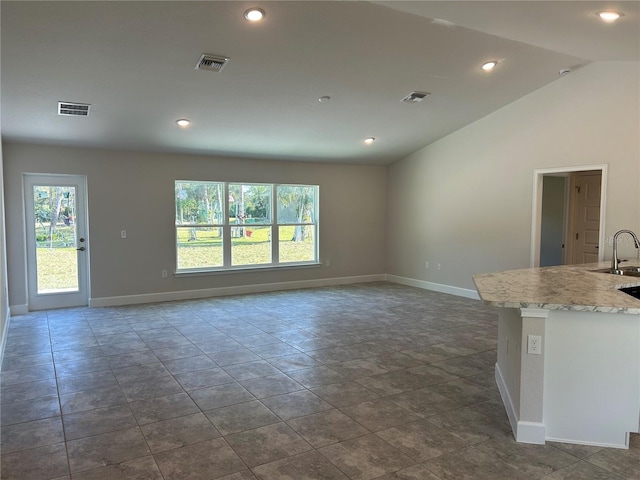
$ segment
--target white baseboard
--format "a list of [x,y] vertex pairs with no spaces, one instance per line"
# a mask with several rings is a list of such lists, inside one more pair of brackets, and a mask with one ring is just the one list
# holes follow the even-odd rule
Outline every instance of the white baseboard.
[[29,313],[29,311],[28,304],[25,304],[21,305],[11,305],[9,308],[9,314],[10,316],[21,315],[25,315]]
[[546,440],[554,442],[574,444],[590,446],[599,447],[611,448],[624,449],[629,449],[629,435],[627,432],[625,444],[600,443],[592,442],[588,442],[580,440],[561,438],[557,438],[547,437]]
[[385,274],[330,278],[302,281],[282,282],[204,289],[156,293],[110,297],[90,298],[89,307],[106,307],[183,300],[232,295],[310,288],[382,281],[386,280]]
[[[408,278],[394,275],[382,274],[318,279],[302,281],[282,282],[204,289],[153,293],[145,294],[116,296],[110,297],[95,297],[89,299],[89,307],[106,307],[194,299],[212,297],[297,289],[311,288],[373,282],[386,281],[473,299],[479,299],[478,293],[474,290]],[[10,314],[15,316],[29,313],[28,304],[10,306]]]
[[510,424],[514,433],[517,429],[518,417],[509,392],[498,364],[496,362],[495,367],[495,378],[498,389],[509,420]]
[[394,275],[386,274],[387,280],[391,282],[439,292],[479,300],[480,298],[478,293],[476,290],[468,289],[442,284]]
[[515,433],[515,438],[517,442],[524,443],[544,445],[545,443],[545,432],[546,430],[544,424],[540,422],[519,421]]
[[532,422],[519,420],[517,412],[514,406],[498,364],[496,362],[495,369],[495,377],[498,388],[500,394],[516,441],[521,443],[540,444],[545,445],[545,436],[546,430],[544,424],[540,422]]
[[8,309],[4,314],[5,316],[4,329],[1,333],[0,344],[0,368],[1,368],[3,361],[6,343],[10,324],[11,317]]

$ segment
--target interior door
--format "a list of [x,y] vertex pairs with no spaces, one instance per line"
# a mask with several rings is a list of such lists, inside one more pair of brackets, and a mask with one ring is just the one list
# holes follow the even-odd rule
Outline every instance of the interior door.
[[576,172],[575,176],[576,202],[575,200],[573,264],[598,262],[600,230],[601,179],[602,175],[600,171]]
[[24,180],[28,292],[30,310],[37,310],[88,305],[88,248],[86,206],[86,177],[71,175],[38,175],[24,174]]

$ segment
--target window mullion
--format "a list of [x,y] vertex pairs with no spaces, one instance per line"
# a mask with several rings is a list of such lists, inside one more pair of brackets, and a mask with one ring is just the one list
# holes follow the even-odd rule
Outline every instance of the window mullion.
[[231,268],[231,228],[229,222],[229,209],[228,205],[229,199],[229,184],[226,182],[224,182],[223,215],[223,236],[222,240],[223,248],[223,264],[224,268]]
[[272,214],[271,235],[272,243],[271,247],[272,255],[272,262],[275,266],[279,264],[279,237],[277,211],[278,211],[277,204],[278,200],[277,195],[277,185],[273,184],[272,187]]

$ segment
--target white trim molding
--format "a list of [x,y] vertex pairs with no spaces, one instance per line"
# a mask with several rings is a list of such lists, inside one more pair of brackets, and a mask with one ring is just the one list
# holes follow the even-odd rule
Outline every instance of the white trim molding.
[[4,327],[0,340],[0,368],[3,362],[5,349],[7,341],[8,333],[9,330],[11,317],[8,311],[6,313]]
[[495,365],[495,372],[494,374],[497,386],[504,405],[511,426],[513,431],[515,432],[517,428],[518,416],[511,397],[508,390],[507,386],[499,366],[497,362]]
[[10,305],[9,310],[9,316],[24,315],[28,314],[29,312],[29,305],[27,304],[23,304],[21,305]]
[[502,374],[497,363],[495,364],[495,378],[497,386],[511,426],[513,431],[514,437],[517,442],[536,444],[545,444],[545,438],[546,430],[544,424],[540,422],[520,421]]
[[[89,307],[93,308],[163,302],[255,293],[333,286],[360,283],[381,282],[385,281],[472,299],[480,300],[479,294],[475,290],[387,274],[373,274],[368,275],[328,278],[303,281],[281,282],[192,290],[148,293],[144,294],[89,298]],[[10,306],[10,315],[21,315],[29,313],[29,304]]]
[[387,274],[386,277],[389,282],[410,286],[427,290],[430,290],[439,292],[473,299],[480,300],[479,293],[475,290],[442,284],[394,275]]
[[605,223],[607,192],[608,164],[597,164],[595,165],[584,165],[546,168],[534,169],[533,174],[532,224],[531,228],[530,267],[540,267],[540,258],[542,199],[543,177],[547,175],[567,173],[567,174],[584,171],[602,171],[601,188],[601,195],[599,231],[599,248],[598,257],[601,262],[604,258],[604,253]]
[[629,449],[629,432],[626,435],[626,440],[624,444],[606,443],[591,442],[579,440],[563,438],[547,437],[546,440],[551,442],[568,443],[580,445],[592,446],[597,447],[613,448],[622,449]]
[[310,280],[246,285],[205,289],[166,292],[108,297],[89,298],[89,307],[106,307],[161,302],[234,295],[311,288],[373,282],[381,282],[386,280],[386,274],[367,275]]
[[521,317],[538,318],[548,318],[550,311],[545,309],[531,308],[520,308]]
[[540,422],[518,421],[516,428],[514,430],[514,435],[517,442],[544,445],[545,443],[545,432],[546,432],[544,424]]

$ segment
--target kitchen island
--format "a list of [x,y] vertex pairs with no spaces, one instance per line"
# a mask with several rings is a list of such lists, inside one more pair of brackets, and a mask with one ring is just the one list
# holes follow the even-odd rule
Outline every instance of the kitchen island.
[[543,444],[546,440],[580,444],[628,448],[629,432],[640,432],[640,300],[618,289],[640,285],[640,277],[614,275],[600,272],[610,267],[609,263],[535,268],[474,275],[474,281],[481,298],[485,303],[499,308],[498,353],[495,376],[517,442]]

